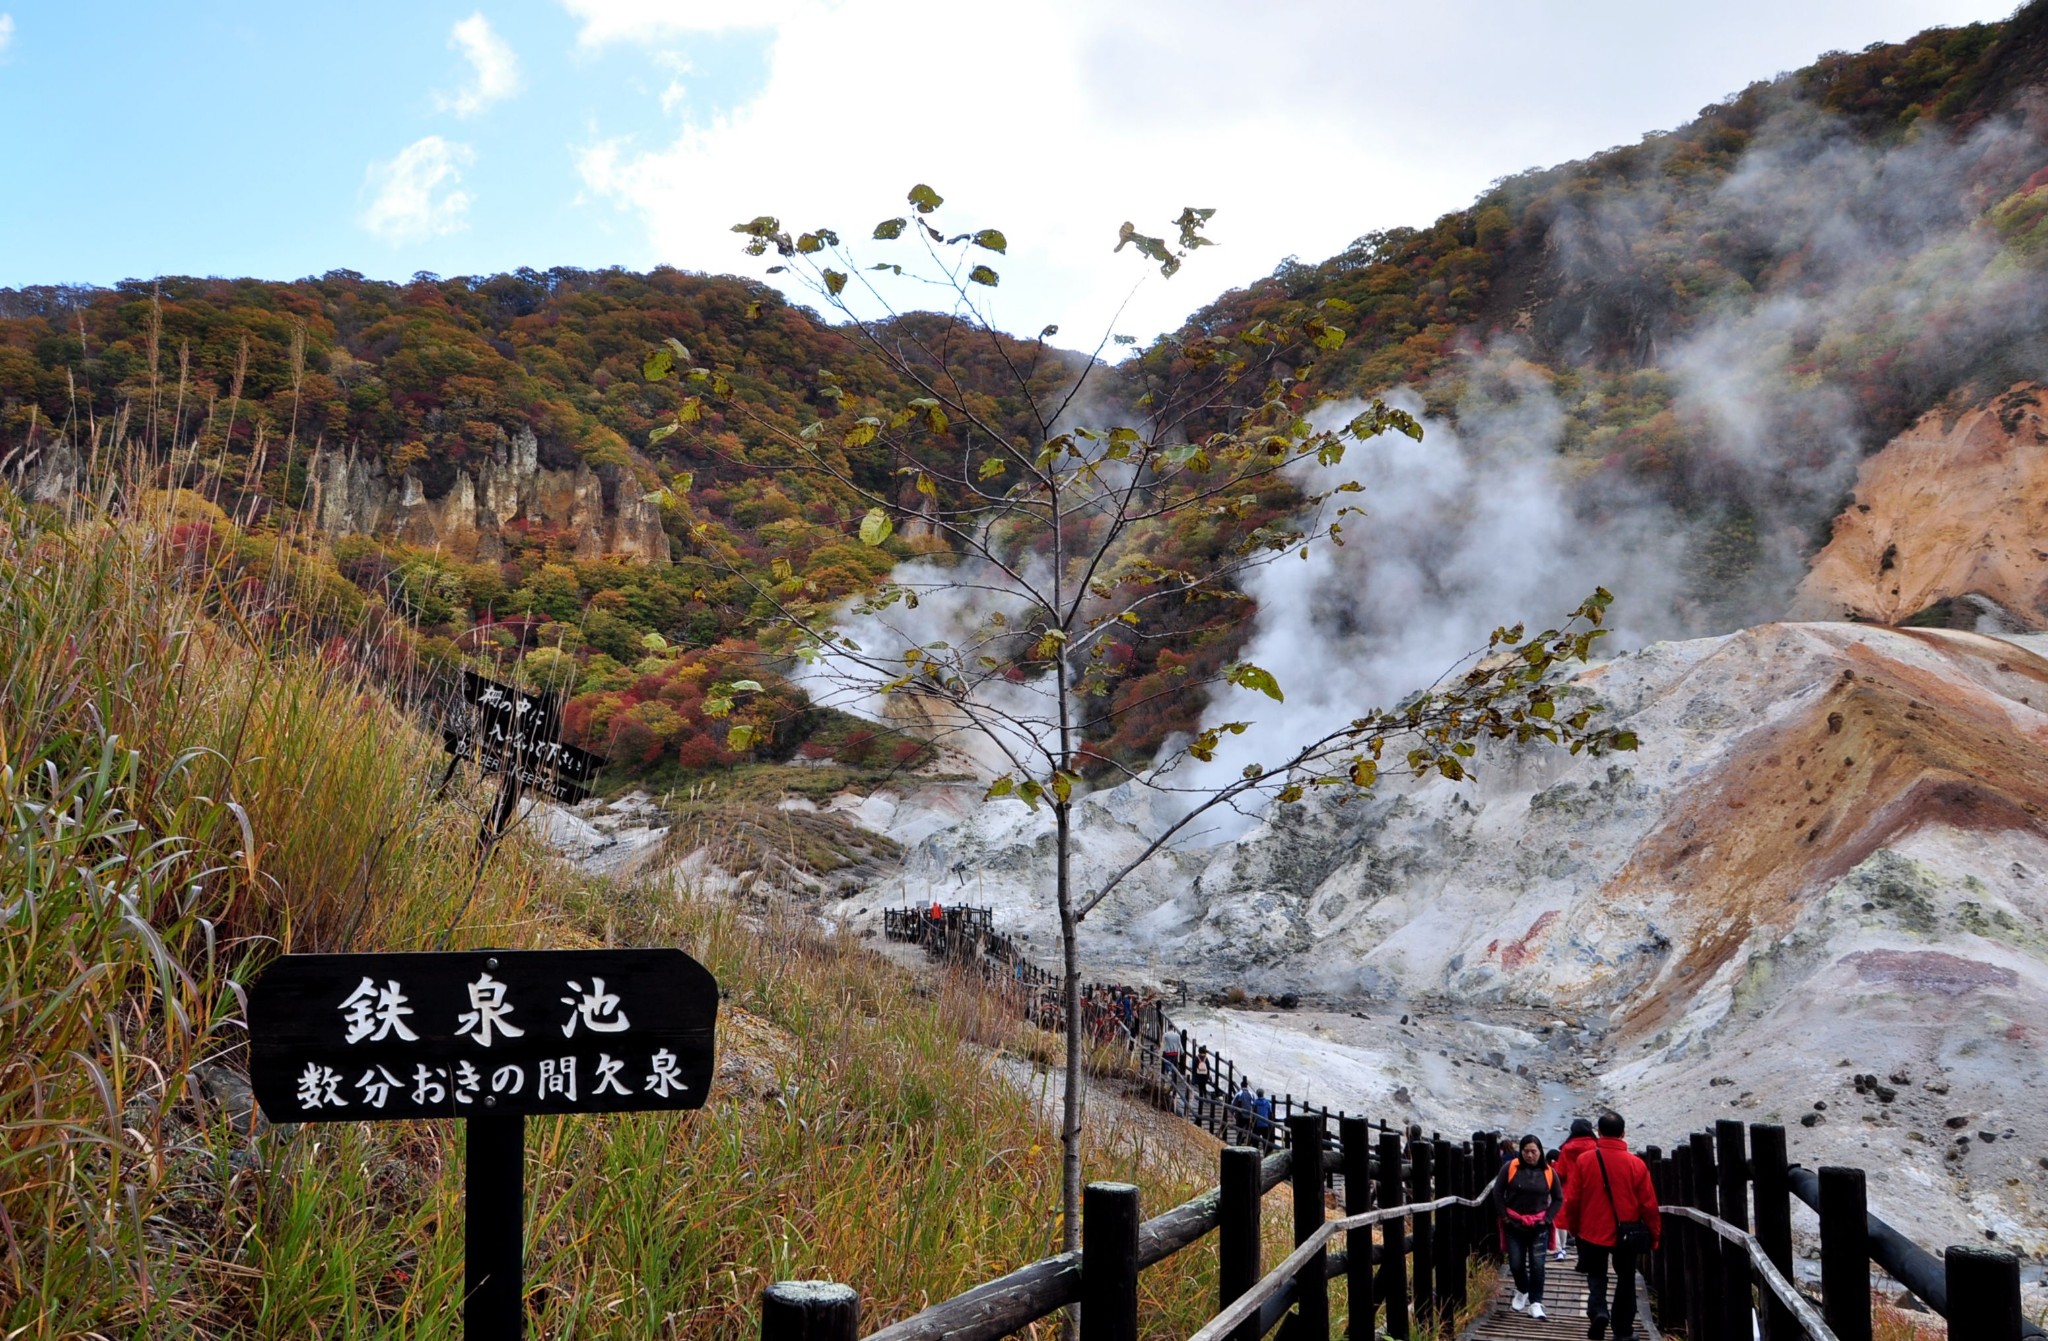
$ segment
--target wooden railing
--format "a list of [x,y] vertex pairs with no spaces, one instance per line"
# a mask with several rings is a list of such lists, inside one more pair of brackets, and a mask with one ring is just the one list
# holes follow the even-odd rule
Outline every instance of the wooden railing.
[[[1220,1321],[1202,1335],[1251,1341],[1293,1315],[1297,1341],[1326,1341],[1330,1334],[1327,1280],[1344,1275],[1352,1298],[1386,1302],[1388,1335],[1401,1338],[1448,1320],[1466,1304],[1467,1263],[1492,1243],[1492,1219],[1479,1214],[1498,1136],[1483,1132],[1459,1144],[1411,1130],[1407,1137],[1354,1116],[1343,1119],[1336,1160],[1326,1160],[1323,1117],[1299,1113],[1289,1121],[1290,1148],[1268,1156],[1246,1146],[1221,1151],[1218,1188],[1150,1222],[1140,1221],[1138,1189],[1126,1184],[1090,1183],[1084,1197],[1082,1250],[1041,1260],[870,1334],[868,1341],[991,1341],[1072,1305],[1081,1304],[1081,1341],[1135,1341],[1139,1274],[1212,1233],[1218,1235]],[[830,1282],[793,1282],[770,1287],[762,1311],[763,1341],[853,1341],[859,1334],[857,1298]],[[1262,1195],[1285,1179],[1292,1187],[1296,1251],[1264,1279],[1259,1270]],[[1341,1174],[1347,1219],[1326,1224],[1324,1190],[1331,1174]],[[1372,1338],[1371,1314],[1353,1310],[1352,1338]],[[1334,1233],[1364,1228],[1343,1253],[1327,1251]]]
[[[1768,1341],[1799,1337],[1837,1341],[1872,1341],[1871,1268],[1874,1264],[1948,1322],[1951,1337],[2011,1341],[2045,1336],[2021,1315],[2018,1257],[1971,1245],[1951,1246],[1939,1260],[1867,1210],[1864,1171],[1842,1166],[1808,1170],[1788,1162],[1784,1127],[1723,1119],[1666,1153],[1653,1145],[1642,1152],[1667,1221],[1664,1246],[1645,1264],[1660,1324],[1683,1332],[1692,1341],[1749,1341],[1759,1326]],[[1791,1205],[1795,1198],[1815,1211],[1820,1223],[1821,1301],[1818,1309],[1794,1304]]]
[[[1351,1305],[1348,1341],[1373,1341],[1376,1309],[1384,1305],[1384,1335],[1401,1339],[1445,1324],[1466,1305],[1467,1263],[1496,1243],[1488,1189],[1496,1169],[1497,1134],[1483,1131],[1458,1144],[1345,1117],[1331,1161],[1324,1118],[1298,1113],[1288,1121],[1289,1148],[1272,1155],[1241,1145],[1221,1151],[1218,1188],[1146,1223],[1140,1218],[1138,1189],[1126,1184],[1090,1183],[1084,1199],[1081,1250],[1041,1260],[870,1334],[867,1341],[994,1341],[1071,1305],[1081,1305],[1081,1341],[1135,1341],[1139,1274],[1213,1233],[1218,1236],[1218,1313],[1195,1334],[1195,1341],[1257,1341],[1290,1316],[1289,1341],[1329,1341],[1328,1279],[1344,1277]],[[1722,1121],[1666,1153],[1654,1145],[1643,1151],[1665,1217],[1661,1246],[1641,1262],[1658,1324],[1696,1341],[1872,1341],[1871,1265],[1878,1265],[1944,1318],[1957,1341],[2016,1341],[2043,1336],[2021,1313],[2017,1256],[1974,1246],[1949,1247],[1940,1263],[1866,1210],[1861,1169],[1823,1168],[1816,1173],[1786,1162],[1783,1127]],[[762,1303],[762,1341],[854,1341],[860,1335],[855,1293],[826,1281],[772,1285]],[[1795,1197],[1816,1208],[1821,1225],[1821,1297],[1817,1305],[1793,1283],[1789,1202]],[[1261,1198],[1284,1179],[1292,1184],[1295,1250],[1268,1274],[1259,1272]],[[1342,1180],[1344,1217],[1326,1221],[1323,1191],[1333,1174]],[[1749,1228],[1752,1191],[1757,1227]]]

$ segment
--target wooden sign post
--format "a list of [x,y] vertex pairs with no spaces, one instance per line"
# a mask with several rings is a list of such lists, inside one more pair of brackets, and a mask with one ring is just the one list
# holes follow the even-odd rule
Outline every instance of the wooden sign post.
[[557,696],[524,692],[464,670],[464,699],[470,714],[460,730],[443,728],[444,743],[453,765],[465,761],[476,762],[484,772],[501,774],[499,795],[479,837],[480,850],[485,852],[511,821],[522,791],[532,790],[565,805],[587,799],[588,785],[604,762],[600,756],[560,742],[561,706]]
[[252,1086],[263,1114],[277,1124],[457,1117],[466,1120],[464,1333],[474,1341],[523,1335],[523,1126],[526,1115],[696,1108],[705,1103],[713,1070],[718,988],[710,972],[678,949],[580,951],[466,951],[441,953],[285,955],[269,966],[252,989],[249,1004]]

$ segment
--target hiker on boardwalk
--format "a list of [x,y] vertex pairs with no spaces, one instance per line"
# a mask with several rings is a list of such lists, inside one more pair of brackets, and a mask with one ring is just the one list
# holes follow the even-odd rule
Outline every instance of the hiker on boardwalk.
[[1274,1106],[1272,1098],[1261,1088],[1256,1091],[1253,1108],[1257,1139],[1261,1149],[1270,1152],[1273,1144],[1274,1125],[1273,1120]]
[[1238,1138],[1241,1143],[1249,1143],[1254,1140],[1256,1133],[1256,1098],[1250,1081],[1248,1077],[1241,1079],[1240,1087],[1231,1098],[1232,1113],[1235,1119]]
[[[1589,1119],[1578,1117],[1572,1120],[1569,1137],[1560,1148],[1559,1158],[1555,1161],[1560,1177],[1568,1184],[1573,1176],[1577,1158],[1595,1144],[1594,1126]],[[1557,1248],[1556,1257],[1560,1261],[1565,1257],[1567,1248],[1576,1246],[1575,1237],[1567,1232],[1562,1235],[1563,1240]],[[1583,1261],[1575,1268],[1583,1273]]]
[[1528,1310],[1531,1319],[1544,1319],[1545,1255],[1551,1228],[1563,1205],[1563,1187],[1556,1170],[1550,1165],[1540,1140],[1533,1134],[1522,1137],[1516,1159],[1502,1166],[1491,1188],[1500,1209],[1500,1228],[1504,1248],[1517,1289],[1511,1307],[1517,1312]]
[[[1588,1280],[1588,1337],[1601,1341],[1611,1320],[1617,1341],[1635,1341],[1635,1277],[1640,1257],[1659,1243],[1661,1224],[1658,1203],[1646,1164],[1626,1148],[1624,1118],[1610,1110],[1599,1115],[1595,1144],[1580,1155],[1573,1166],[1574,1177],[1567,1180],[1560,1222],[1578,1237]],[[1611,1306],[1606,1298],[1606,1279],[1610,1261],[1616,1274]]]

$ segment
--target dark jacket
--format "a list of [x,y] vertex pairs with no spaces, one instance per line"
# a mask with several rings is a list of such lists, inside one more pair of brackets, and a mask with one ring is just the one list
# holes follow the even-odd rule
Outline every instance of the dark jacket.
[[[1624,1138],[1601,1138],[1573,1164],[1573,1177],[1566,1183],[1564,1207],[1558,1222],[1586,1242],[1605,1247],[1615,1246],[1617,1222],[1635,1220],[1647,1225],[1654,1246],[1661,1240],[1661,1222],[1657,1200],[1647,1167],[1641,1159],[1628,1151]],[[1611,1184],[1612,1204],[1607,1193]],[[1606,1181],[1601,1177],[1604,1163]]]
[[1563,1204],[1564,1183],[1554,1169],[1527,1166],[1518,1158],[1504,1165],[1496,1177],[1493,1188],[1505,1225],[1525,1234],[1554,1221]]

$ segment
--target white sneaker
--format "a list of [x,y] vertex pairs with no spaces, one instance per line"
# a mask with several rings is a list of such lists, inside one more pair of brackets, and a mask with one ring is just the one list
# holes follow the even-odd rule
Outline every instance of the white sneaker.
[[1546,1316],[1543,1306],[1540,1302],[1529,1305],[1529,1315],[1531,1319],[1538,1320],[1543,1320]]
[[1513,1297],[1511,1308],[1518,1312],[1525,1310],[1528,1306],[1528,1296],[1525,1292],[1517,1291]]
[[1567,1254],[1565,1250],[1561,1248],[1553,1252],[1552,1260],[1560,1261],[1565,1260]]

